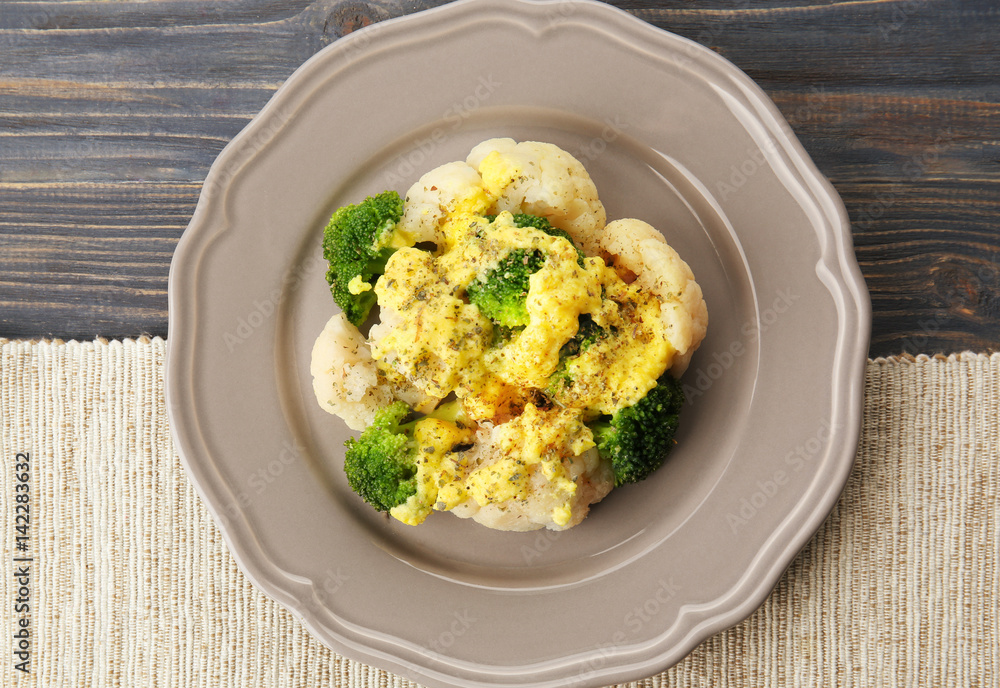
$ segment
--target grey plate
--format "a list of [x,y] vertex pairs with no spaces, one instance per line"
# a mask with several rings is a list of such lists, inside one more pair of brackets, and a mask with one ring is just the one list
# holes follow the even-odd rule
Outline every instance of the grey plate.
[[[317,637],[340,653],[433,686],[595,686],[649,676],[676,662],[702,640],[752,613],[833,506],[852,466],[859,430],[871,306],[854,257],[844,205],[808,158],[771,102],[743,73],[711,51],[599,3],[474,0],[378,24],[336,42],[305,63],[219,157],[205,183],[197,210],[174,255],[169,282],[168,407],[178,450],[241,567],[260,588],[297,614]],[[346,428],[316,406],[307,370],[311,344],[333,311],[320,256],[321,229],[333,208],[389,187],[404,191],[424,170],[464,156],[473,144],[494,135],[554,142],[579,157],[590,170],[612,219],[635,216],[656,225],[693,268],[705,292],[711,319],[708,336],[684,378],[689,395],[677,448],[664,468],[644,483],[614,491],[580,526],[564,533],[501,534],[442,513],[415,529],[378,516],[348,490],[340,468]]]

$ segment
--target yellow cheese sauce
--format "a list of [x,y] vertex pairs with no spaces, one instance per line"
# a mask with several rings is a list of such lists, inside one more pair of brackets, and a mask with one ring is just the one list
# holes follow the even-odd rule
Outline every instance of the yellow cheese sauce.
[[602,302],[600,276],[592,267],[603,263],[598,259],[586,259],[584,268],[578,265],[576,251],[567,240],[546,236],[545,248],[551,251],[544,266],[530,277],[526,304],[530,320],[524,330],[508,345],[487,355],[487,367],[510,384],[521,387],[545,388],[548,379],[559,365],[559,352],[562,346],[577,333],[580,315],[599,311]]
[[[572,409],[541,410],[532,404],[527,404],[521,416],[497,427],[497,455],[472,471],[466,482],[467,493],[481,506],[497,503],[526,499],[533,489],[546,489],[546,501],[551,502],[553,523],[565,525],[572,511],[572,500],[578,488],[565,463],[565,459],[577,456],[594,445],[592,434],[583,422],[579,411]],[[534,479],[539,471],[546,481]]]
[[377,360],[393,353],[395,370],[405,375],[424,392],[441,399],[472,374],[476,376],[477,364],[491,341],[492,324],[473,306],[456,295],[456,286],[447,275],[438,271],[434,255],[414,248],[403,248],[395,252],[388,261],[385,272],[376,283],[375,290],[380,305],[397,313],[400,320],[388,335],[372,346],[372,355]]
[[521,167],[513,160],[498,151],[491,151],[482,161],[479,166],[479,172],[482,178],[483,187],[494,198],[499,197],[503,191],[523,174]]
[[594,343],[566,363],[566,376],[550,385],[548,391],[553,400],[562,405],[585,409],[592,415],[613,414],[617,409],[633,405],[643,398],[666,368],[674,353],[666,334],[660,314],[660,303],[656,297],[635,285],[627,285],[612,277],[605,284],[607,288],[604,308],[594,318],[595,323],[609,330],[610,335]]
[[418,445],[417,475],[416,480],[417,492],[404,503],[391,509],[390,515],[408,525],[417,525],[423,522],[432,510],[431,504],[439,510],[448,510],[465,500],[466,496],[462,481],[466,468],[463,464],[463,455],[452,451],[455,446],[472,442],[473,432],[452,422],[433,418],[425,418],[416,423],[413,436]]

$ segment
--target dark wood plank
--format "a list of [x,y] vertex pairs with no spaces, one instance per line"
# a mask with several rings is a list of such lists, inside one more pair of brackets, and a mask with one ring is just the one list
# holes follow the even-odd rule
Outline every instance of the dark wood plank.
[[922,95],[839,91],[823,88],[807,94],[778,91],[771,94],[822,171],[831,179],[844,201],[851,219],[856,253],[872,295],[873,315],[872,355],[944,353],[960,350],[992,351],[1000,348],[1000,234],[1000,104],[966,99],[955,89],[924,89]]
[[[327,0],[156,0],[120,3],[7,2],[0,9],[0,336],[81,338],[167,335],[166,280],[173,248],[192,214],[202,180],[215,157],[302,61],[343,34],[369,23],[442,3],[436,0],[363,2]],[[1000,348],[1000,51],[1000,10],[992,0],[891,0],[869,1],[789,0],[668,0],[615,3],[651,23],[709,45],[749,74],[771,95],[818,165],[841,193],[853,222],[855,249],[872,294],[874,315],[871,355]]]
[[189,182],[109,182],[63,183],[0,184],[0,251],[0,334],[13,338],[51,337],[85,339],[144,335],[167,335],[165,291],[171,255],[194,209],[201,183]]

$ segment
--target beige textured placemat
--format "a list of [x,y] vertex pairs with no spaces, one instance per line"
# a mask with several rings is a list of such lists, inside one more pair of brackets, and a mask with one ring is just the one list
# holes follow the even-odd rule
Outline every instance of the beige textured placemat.
[[[3,422],[0,521],[4,547],[0,584],[0,685],[27,686],[339,687],[366,688],[415,685],[405,680],[343,659],[314,641],[292,616],[250,585],[239,572],[174,453],[164,407],[163,340],[85,343],[0,343],[0,410]],[[1000,568],[996,565],[1000,549],[1000,356],[964,355],[949,358],[871,361],[868,365],[864,430],[856,467],[836,510],[791,567],[761,610],[742,624],[703,643],[680,665],[640,686],[1000,686]],[[29,618],[27,643],[19,650],[20,619]],[[28,675],[17,669],[19,651],[30,660]],[[30,453],[27,472],[19,465],[18,452]],[[16,519],[27,504],[31,522]],[[19,599],[31,612],[15,613]]]

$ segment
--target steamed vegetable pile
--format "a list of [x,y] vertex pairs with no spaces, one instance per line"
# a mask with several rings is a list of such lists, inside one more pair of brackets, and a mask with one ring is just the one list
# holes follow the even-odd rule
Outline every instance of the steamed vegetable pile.
[[677,380],[705,335],[708,316],[702,293],[689,268],[655,228],[637,219],[609,222],[590,176],[579,161],[553,144],[492,139],[475,146],[465,162],[448,163],[426,173],[402,197],[389,190],[336,210],[325,230],[323,246],[331,292],[341,311],[332,317],[314,344],[311,368],[316,396],[322,406],[360,434],[347,441],[344,465],[349,485],[365,502],[407,524],[418,525],[433,511],[448,511],[500,530],[565,529],[577,524],[612,488],[644,480],[662,464],[672,447],[684,396]]

